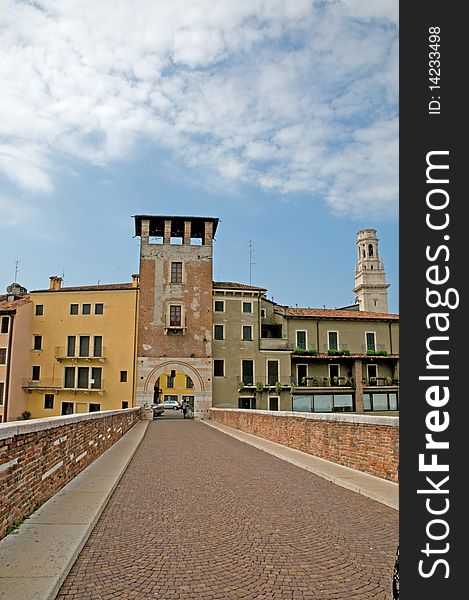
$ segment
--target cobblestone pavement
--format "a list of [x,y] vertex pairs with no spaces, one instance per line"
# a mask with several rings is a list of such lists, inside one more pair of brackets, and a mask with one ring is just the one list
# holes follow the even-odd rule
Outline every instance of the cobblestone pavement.
[[328,600],[375,599],[390,600],[393,562],[398,541],[398,512],[348,490],[195,421],[179,420],[157,420],[150,423],[146,435],[85,546],[58,594],[58,600],[133,599],[273,600],[314,599]]

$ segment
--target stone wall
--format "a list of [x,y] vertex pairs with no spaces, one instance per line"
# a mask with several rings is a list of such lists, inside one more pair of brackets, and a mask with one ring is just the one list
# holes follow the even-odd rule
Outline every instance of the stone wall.
[[318,457],[392,481],[397,482],[397,473],[399,458],[399,417],[346,414],[318,414],[287,412],[276,412],[253,410],[221,409],[211,408],[210,413],[213,420],[225,425]]
[[0,424],[0,539],[12,525],[27,516],[41,503],[47,500],[123,436],[141,417],[140,409],[118,410],[13,422]]

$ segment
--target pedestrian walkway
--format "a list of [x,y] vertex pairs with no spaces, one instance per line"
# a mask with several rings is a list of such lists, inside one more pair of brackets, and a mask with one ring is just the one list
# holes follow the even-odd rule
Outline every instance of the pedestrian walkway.
[[235,600],[276,599],[280,600],[301,599],[346,600],[390,599],[393,561],[398,541],[398,511],[341,486],[197,421],[156,420],[149,423],[145,436],[56,597],[61,600],[168,599]]

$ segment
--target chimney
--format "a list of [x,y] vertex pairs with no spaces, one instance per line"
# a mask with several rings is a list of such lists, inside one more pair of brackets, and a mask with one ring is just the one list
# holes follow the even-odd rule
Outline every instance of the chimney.
[[139,285],[139,274],[132,274],[132,288],[137,288]]
[[62,277],[59,277],[55,275],[50,277],[50,290],[57,291],[61,289],[62,283]]

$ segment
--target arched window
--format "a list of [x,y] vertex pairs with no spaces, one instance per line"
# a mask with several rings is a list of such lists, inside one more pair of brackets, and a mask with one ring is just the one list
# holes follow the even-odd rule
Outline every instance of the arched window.
[[373,255],[373,246],[374,245],[370,244],[368,246],[368,251],[369,257],[372,257]]

